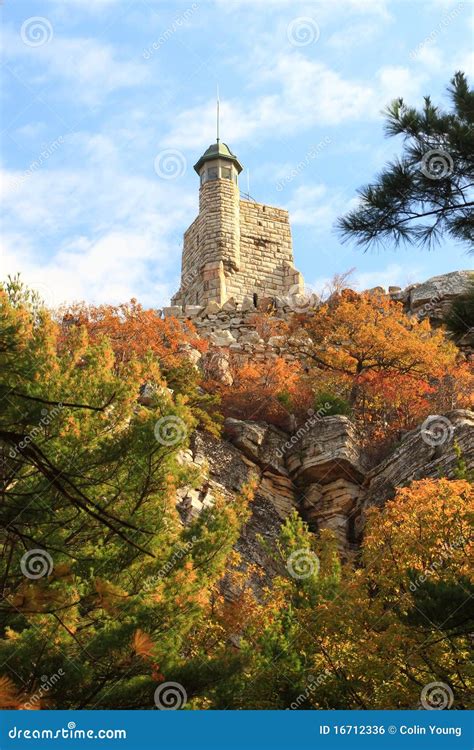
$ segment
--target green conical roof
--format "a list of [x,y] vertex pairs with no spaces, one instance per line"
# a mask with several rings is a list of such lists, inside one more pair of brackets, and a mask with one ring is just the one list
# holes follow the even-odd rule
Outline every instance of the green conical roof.
[[239,175],[243,168],[236,156],[231,152],[226,143],[217,142],[209,146],[209,147],[200,158],[194,166],[195,171],[199,174],[201,167],[206,162],[218,158],[224,159],[233,162]]

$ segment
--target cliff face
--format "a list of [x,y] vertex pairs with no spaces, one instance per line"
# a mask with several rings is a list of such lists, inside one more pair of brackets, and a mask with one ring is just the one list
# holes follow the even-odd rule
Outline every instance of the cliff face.
[[[217,492],[233,503],[243,486],[252,480],[257,484],[251,516],[237,545],[245,564],[257,564],[270,579],[275,570],[259,538],[270,541],[278,535],[282,523],[293,510],[297,510],[313,531],[330,527],[336,534],[343,556],[350,558],[356,553],[362,537],[368,507],[382,504],[394,496],[396,488],[422,478],[455,477],[461,455],[467,466],[474,466],[474,412],[458,410],[428,418],[423,424],[403,437],[398,446],[376,466],[370,465],[353,422],[345,416],[312,417],[291,434],[261,422],[226,419],[223,437],[219,439],[197,432],[192,437],[190,448],[182,458],[202,469],[202,485],[196,489],[182,488],[179,492],[178,507],[185,522],[213,501]],[[253,322],[253,302],[244,300],[239,311],[232,300],[221,308],[214,303],[204,309],[181,310],[180,315],[192,317],[200,333],[210,341],[210,351],[199,361],[199,366],[212,369],[213,377],[227,384],[232,383],[229,367],[229,354],[238,354],[260,361],[284,353],[283,343],[277,335],[265,342],[260,339]],[[392,298],[400,300],[409,314],[430,318],[433,325],[439,324],[450,300],[466,291],[470,274],[466,271],[435,278],[403,290],[392,288],[388,291]],[[260,305],[272,304],[277,317],[284,317],[292,312],[286,301],[260,300]],[[305,300],[309,308],[318,306],[318,299]]]
[[444,476],[454,479],[458,464],[457,447],[468,465],[474,465],[474,412],[458,410],[436,418],[405,435],[398,447],[377,466],[369,470],[358,442],[354,425],[344,416],[335,416],[319,418],[301,434],[291,436],[267,424],[226,419],[224,438],[218,439],[198,432],[193,436],[190,450],[182,458],[203,470],[203,483],[198,489],[180,489],[178,507],[185,521],[202,510],[218,492],[231,501],[235,501],[244,484],[254,479],[256,487],[251,516],[238,543],[244,562],[258,564],[270,577],[274,569],[258,537],[270,541],[278,535],[281,524],[295,508],[314,531],[328,527],[336,533],[343,556],[350,557],[355,553],[363,533],[366,511],[373,505],[380,505],[394,496],[396,487],[403,486],[416,479]]

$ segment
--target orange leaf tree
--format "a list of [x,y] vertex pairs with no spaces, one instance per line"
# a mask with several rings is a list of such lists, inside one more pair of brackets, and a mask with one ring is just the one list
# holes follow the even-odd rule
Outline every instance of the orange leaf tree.
[[463,405],[464,396],[457,397],[454,375],[456,371],[458,354],[454,345],[447,340],[442,330],[433,330],[427,320],[421,321],[406,314],[401,305],[382,294],[365,293],[359,294],[350,290],[345,290],[331,299],[312,315],[298,316],[289,340],[291,347],[301,355],[309,369],[309,378],[316,388],[322,389],[325,383],[348,401],[356,417],[373,435],[378,430],[387,433],[413,427],[437,405],[436,398],[439,385],[452,375],[450,398],[458,405]]

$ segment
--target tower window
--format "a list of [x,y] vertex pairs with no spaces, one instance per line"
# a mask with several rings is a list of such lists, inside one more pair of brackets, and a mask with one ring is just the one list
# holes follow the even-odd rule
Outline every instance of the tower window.
[[209,180],[213,180],[218,179],[218,167],[209,167],[207,171],[208,178]]
[[207,178],[207,176],[205,170],[201,173],[201,185],[202,185],[206,182]]
[[221,170],[221,177],[224,179],[232,179],[232,176],[231,169],[227,167],[222,167]]

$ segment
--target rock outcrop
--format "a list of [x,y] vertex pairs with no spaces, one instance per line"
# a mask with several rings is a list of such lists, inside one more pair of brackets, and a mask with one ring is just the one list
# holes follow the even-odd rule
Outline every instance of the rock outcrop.
[[375,468],[369,469],[353,423],[345,416],[316,417],[292,436],[264,423],[227,419],[223,440],[196,432],[185,458],[203,471],[203,482],[200,488],[180,491],[179,508],[185,520],[200,512],[219,493],[233,502],[244,485],[254,480],[256,488],[251,517],[244,530],[237,546],[246,564],[257,564],[269,578],[276,570],[260,538],[269,542],[277,537],[282,523],[295,508],[315,531],[324,528],[331,528],[337,536],[343,556],[350,558],[360,543],[367,507],[381,505],[394,496],[396,488],[425,477],[455,477],[459,462],[459,451],[468,466],[474,466],[474,412],[459,409],[443,416],[430,417],[420,428],[406,434],[396,449]]
[[[246,563],[257,564],[271,577],[274,567],[260,539],[272,540],[277,536],[281,525],[295,508],[314,531],[328,527],[335,532],[345,557],[350,557],[360,542],[368,508],[373,505],[381,505],[394,495],[396,488],[423,477],[455,476],[459,461],[457,450],[469,467],[474,465],[474,414],[466,411],[455,411],[442,416],[431,417],[417,429],[407,434],[396,448],[378,466],[370,468],[353,423],[347,417],[311,415],[305,424],[291,434],[262,423],[227,418],[223,439],[217,439],[197,432],[192,439],[190,449],[183,458],[202,470],[202,484],[195,489],[183,488],[179,493],[179,509],[185,522],[211,503],[218,492],[233,503],[243,486],[253,480],[256,486],[251,516],[237,545]],[[189,358],[211,378],[232,386],[230,357],[236,355],[256,361],[267,361],[280,355],[295,358],[286,348],[284,337],[269,334],[264,340],[257,328],[256,310],[271,310],[273,319],[285,321],[295,312],[314,312],[320,303],[315,295],[300,295],[296,297],[255,299],[247,296],[239,304],[233,299],[221,305],[212,300],[206,307],[192,306],[167,308],[164,313],[192,319],[200,335],[208,340],[210,347],[207,353]],[[403,290],[391,286],[388,293],[392,299],[402,302],[407,313],[422,318],[428,317],[433,325],[439,325],[450,302],[468,288],[471,276],[470,271],[458,271],[429,279],[426,283],[412,285]],[[385,289],[377,288],[374,292],[385,293]]]
[[391,293],[392,298],[402,301],[407,312],[414,314],[420,318],[428,318],[432,324],[436,325],[440,324],[453,299],[464,294],[468,289],[474,272],[466,270],[461,270],[433,277],[422,283],[413,284],[402,290]]
[[[289,361],[296,358],[287,348],[284,338],[276,334],[263,338],[257,329],[256,312],[271,312],[273,321],[288,321],[294,313],[314,313],[322,302],[314,293],[306,294],[299,292],[285,297],[262,297],[257,300],[247,296],[240,303],[232,299],[221,305],[213,300],[205,306],[191,305],[165,307],[162,311],[163,316],[191,320],[201,337],[208,340],[211,350],[201,358],[200,367],[209,370],[216,366],[216,378],[224,377],[223,383],[230,376],[222,370],[228,370],[229,356],[236,356],[242,360],[267,361],[282,355]],[[402,303],[406,312],[421,318],[428,318],[433,326],[439,326],[442,322],[444,315],[453,299],[465,293],[473,273],[465,269],[434,277],[423,283],[413,284],[402,290],[398,287],[389,287],[388,292],[382,287],[376,287],[368,292],[388,295],[394,300]],[[464,349],[471,353],[474,341],[469,339],[465,343]],[[221,354],[220,362],[215,358],[216,352]],[[196,352],[196,361],[202,356]]]
[[467,410],[455,410],[442,416],[434,415],[426,420],[421,426],[405,435],[399,446],[376,467],[367,474],[364,485],[364,508],[373,505],[381,505],[394,496],[397,487],[404,486],[417,479],[442,476],[454,477],[459,461],[455,446],[467,466],[474,466],[474,413]]

